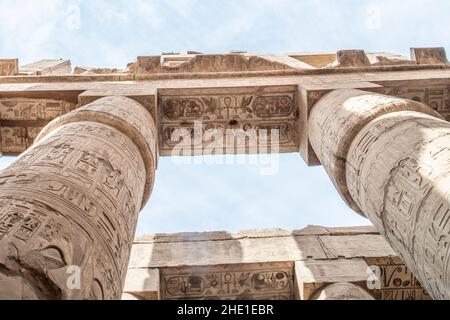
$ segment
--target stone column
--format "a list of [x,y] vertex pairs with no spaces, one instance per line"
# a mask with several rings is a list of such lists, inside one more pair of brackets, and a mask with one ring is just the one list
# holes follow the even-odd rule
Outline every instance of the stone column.
[[336,283],[326,287],[319,292],[314,300],[375,300],[369,293],[360,287],[350,283]]
[[17,159],[10,167],[0,173],[0,298],[29,299],[120,299],[139,212],[149,198],[153,183],[157,158],[156,141],[156,125],[149,112],[136,101],[124,97],[106,97],[54,120],[38,136],[34,145]]
[[422,104],[412,101],[355,90],[337,90],[323,97],[313,108],[309,122],[310,128],[310,141],[321,162],[341,195],[352,208],[366,216],[388,240],[392,246],[435,299],[450,299],[450,271],[449,266],[450,244],[450,123],[440,119],[439,114]]

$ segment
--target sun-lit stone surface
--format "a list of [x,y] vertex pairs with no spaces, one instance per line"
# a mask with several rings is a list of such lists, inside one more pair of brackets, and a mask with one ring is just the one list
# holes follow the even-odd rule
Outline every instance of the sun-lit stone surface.
[[338,190],[352,208],[363,213],[386,238],[434,299],[450,299],[450,271],[448,267],[450,254],[449,223],[450,205],[448,192],[450,185],[449,147],[450,143],[450,124],[441,118],[437,112],[425,105],[417,102],[353,90],[337,90],[325,96],[315,105],[310,118],[310,140],[315,151]]
[[[447,134],[450,117],[450,68],[444,48],[413,48],[409,57],[384,52],[372,53],[349,48],[338,52],[275,54],[256,54],[240,51],[210,55],[190,50],[185,54],[172,52],[137,57],[127,65],[115,68],[71,67],[70,60],[45,59],[19,68],[18,59],[0,59],[0,155],[22,155],[14,164],[0,174],[0,298],[119,299],[125,286],[125,299],[314,299],[318,297],[352,298],[367,292],[376,299],[429,299],[417,277],[434,298],[450,298],[448,274],[448,173]],[[224,232],[155,236],[137,240],[128,259],[138,213],[149,199],[159,156],[259,153],[293,153],[299,153],[308,166],[323,165],[339,192],[350,206],[371,219],[377,229],[313,227],[295,232],[277,230],[230,233]],[[81,265],[83,278],[81,289],[67,289],[67,269]],[[363,278],[365,266],[381,271],[375,289]],[[124,278],[128,262],[129,274],[126,284]],[[400,259],[388,243],[401,255]]]
[[[1,210],[0,225],[0,298],[35,299],[117,299],[121,296],[139,211],[149,196],[153,182],[155,166],[155,136],[150,127],[152,120],[146,109],[133,100],[123,97],[107,97],[64,115],[49,124],[36,139],[36,143],[0,174],[0,204]],[[144,120],[146,128],[141,127]]]
[[[314,299],[320,294],[321,290],[334,283],[345,282],[354,284],[369,292],[374,298],[394,300],[410,299],[421,300],[429,297],[381,235],[372,227],[330,228],[311,226],[305,229],[293,231],[279,230],[254,230],[235,233],[219,232],[200,233],[166,234],[147,236],[135,240],[131,254],[125,291],[139,297],[149,299],[230,299],[294,299],[305,300]],[[381,277],[378,282],[372,283],[371,271],[374,267],[379,271]]]

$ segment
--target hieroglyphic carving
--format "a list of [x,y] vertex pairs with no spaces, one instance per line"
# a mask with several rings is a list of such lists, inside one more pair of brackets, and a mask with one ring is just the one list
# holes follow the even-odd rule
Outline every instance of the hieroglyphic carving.
[[346,159],[349,148],[357,133],[372,120],[384,114],[407,110],[411,110],[439,116],[437,113],[421,103],[353,89],[349,90],[336,90],[327,94],[319,100],[313,108],[309,120],[309,140],[314,150],[338,191],[347,204],[356,211],[361,213],[361,209],[350,194],[348,190],[345,168],[347,167]]
[[161,298],[169,300],[190,299],[228,300],[235,299],[248,300],[253,299],[276,300],[288,300],[293,299],[293,270],[289,263],[275,263],[271,265],[262,266],[254,265],[237,266],[229,265],[222,267],[204,267],[188,268],[184,270],[173,269],[167,268],[162,270],[161,277]]
[[[193,96],[161,96],[159,102],[161,118],[160,143],[163,155],[170,155],[171,150],[181,142],[177,139],[172,139],[175,131],[181,129],[185,129],[190,132],[192,143],[192,148],[202,145],[206,150],[211,141],[194,141],[194,133],[205,138],[208,130],[217,130],[225,137],[227,130],[246,132],[250,130],[255,130],[257,138],[262,129],[269,135],[276,129],[280,136],[279,146],[283,151],[296,150],[298,137],[296,128],[298,112],[295,102],[295,96],[293,92],[266,94],[257,94],[249,92],[248,94],[223,95],[213,94]],[[194,132],[199,129],[194,127],[194,122],[201,122],[203,132]],[[236,148],[236,152],[247,152],[240,148]],[[226,153],[225,148],[218,151],[220,153]],[[216,139],[213,144],[217,145]],[[225,140],[222,145],[226,146]]]
[[223,120],[228,121],[232,119],[239,120],[264,119],[271,118],[285,118],[293,115],[294,111],[294,99],[292,94],[280,95],[256,96],[251,95],[219,96],[179,97],[163,97],[161,100],[163,121],[187,120],[218,121]]
[[[139,149],[128,136],[114,127],[98,122],[86,122],[79,120],[76,112],[69,114],[73,121],[52,129],[0,175],[0,249],[0,265],[11,273],[18,275],[33,284],[36,292],[41,298],[64,299],[117,299],[121,296],[129,256],[137,221],[137,215],[142,203],[146,179],[145,171],[153,168],[144,162]],[[80,267],[82,279],[80,290],[72,290],[65,285],[69,276],[66,272],[71,265]],[[128,105],[130,114],[147,112],[144,108],[136,110],[133,102]],[[129,100],[118,98],[117,103],[126,104]],[[102,111],[100,107],[97,116],[102,116]],[[7,247],[15,248],[6,252]]]
[[0,118],[3,120],[16,120],[20,121],[43,120],[51,120],[56,118],[75,109],[75,104],[60,100],[38,99],[16,98],[4,98],[0,100]]
[[[270,145],[270,135],[273,129],[279,133],[279,146],[288,148],[296,144],[296,136],[295,121],[277,122],[276,121],[270,122],[254,123],[246,121],[235,126],[224,124],[204,124],[199,128],[187,125],[181,126],[166,126],[162,132],[164,144],[163,148],[171,149],[181,142],[173,138],[180,129],[187,131],[192,142],[192,148],[194,149],[198,147],[205,150],[209,150],[209,148],[213,148],[221,153],[227,151],[227,130],[235,130],[236,134],[228,134],[228,140],[235,140],[236,142],[232,148],[247,148],[251,147],[249,140],[254,138],[256,142],[263,138],[262,133],[269,135],[267,141]],[[216,136],[212,142],[208,134],[208,129],[213,133],[217,131],[221,136],[223,148],[216,148],[217,138]],[[242,142],[245,137],[247,132],[247,142]],[[195,138],[200,136],[202,139]],[[238,138],[242,143],[238,142]],[[243,138],[240,138],[240,134]],[[243,150],[239,150],[241,153]]]
[[423,288],[419,281],[402,261],[398,258],[366,258],[367,264],[372,266],[376,266],[380,268],[380,289],[371,290],[371,294],[378,300],[430,300],[431,298]]
[[385,94],[386,94],[416,101],[424,103],[438,112],[448,121],[450,121],[450,87],[448,86],[437,85],[432,87],[403,87],[385,88]]
[[436,299],[448,299],[450,278],[449,267],[450,229],[449,190],[448,192],[450,166],[448,146],[450,142],[450,126],[447,122],[415,112],[403,112],[399,114],[388,114],[373,121],[359,133],[349,150],[347,172],[350,192],[361,208],[378,228],[383,233],[411,270],[421,281],[432,297]]
[[[450,287],[450,236],[450,205],[449,201],[450,169],[449,155],[450,135],[450,126],[448,122],[441,119],[437,113],[433,116],[432,109],[424,105],[418,107],[417,102],[373,94],[366,94],[366,98],[358,104],[360,92],[353,90],[337,90],[322,98],[313,109],[309,123],[311,127],[310,135],[312,144],[317,154],[340,191],[354,202],[355,206],[365,214],[385,237],[431,296],[436,299],[449,299]],[[336,130],[340,135],[330,134],[330,130]]]
[[5,127],[0,127],[1,135],[1,144],[3,153],[20,154],[28,148],[33,144],[35,139],[39,133],[42,129],[42,127]]
[[0,119],[2,122],[1,127],[2,153],[20,154],[32,145],[35,139],[46,123],[64,114],[74,110],[76,106],[75,104],[61,100],[39,99],[19,98],[2,98],[0,101]]

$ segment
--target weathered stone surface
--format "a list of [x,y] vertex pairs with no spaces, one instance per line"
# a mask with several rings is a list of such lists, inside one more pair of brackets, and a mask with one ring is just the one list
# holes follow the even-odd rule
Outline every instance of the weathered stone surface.
[[287,261],[303,260],[308,258],[323,259],[327,258],[318,239],[313,236],[305,236],[301,237],[278,237],[256,238],[246,238],[235,240],[216,240],[172,242],[148,243],[138,243],[134,245],[132,250],[129,267],[132,268],[143,268],[172,267],[187,265],[195,266],[208,265],[220,265],[225,261],[230,264]]
[[355,283],[365,285],[367,281],[368,275],[367,271],[368,267],[367,263],[362,259],[354,259],[352,260],[308,261],[297,261],[295,264],[295,268],[297,295],[297,299],[304,300],[314,299],[324,288],[331,284],[338,282],[342,282]]
[[[145,279],[157,269],[161,274],[161,299],[315,299],[323,288],[335,283],[344,282],[355,284],[364,289],[371,285],[370,294],[379,299],[399,300],[404,299],[420,300],[429,298],[415,278],[384,239],[372,227],[328,228],[317,226],[291,232],[284,230],[256,230],[233,233],[219,232],[154,235],[143,237],[134,243],[129,270],[130,282],[140,290],[145,287]],[[142,298],[147,295],[154,299],[154,287],[153,283],[149,292],[132,293]],[[379,278],[372,277],[372,271],[379,269]],[[133,272],[137,272],[145,276],[135,276]],[[320,254],[308,254],[322,250]],[[298,246],[292,246],[294,239]]]
[[135,297],[145,300],[160,300],[160,274],[158,269],[128,269],[123,291],[127,294],[130,294]]
[[401,85],[397,83],[392,85],[388,84],[385,85],[384,93],[388,95],[395,96],[423,103],[436,111],[444,118],[448,121],[450,121],[450,84],[438,84],[430,86],[429,84],[421,82],[420,83],[406,84]]
[[172,55],[171,59],[163,56],[138,57],[137,62],[134,68],[135,73],[139,74],[154,73],[184,73],[189,72],[193,73],[216,72],[256,71],[271,70],[288,70],[294,68],[287,64],[265,57],[260,57],[255,55],[233,54],[218,55],[208,54],[201,54],[197,55],[189,55],[185,56],[177,55]]
[[278,263],[273,262],[261,264],[242,264],[234,265],[195,267],[165,268],[161,270],[161,296],[163,300],[192,299],[223,300],[289,300],[293,299],[293,286],[294,272],[292,263]]
[[[108,126],[112,126],[128,137],[138,149],[145,166],[145,184],[143,200],[141,207],[143,207],[149,198],[153,187],[154,179],[154,172],[156,167],[157,157],[157,142],[156,144],[157,131],[155,122],[148,111],[143,106],[131,99],[119,96],[110,96],[95,101],[71,114],[66,114],[50,122],[42,131],[36,139],[37,141],[53,130],[63,125],[75,122],[97,122]],[[136,110],[136,112],[130,112],[130,108]]]
[[[107,163],[120,166],[121,174],[143,167],[145,172],[137,180],[145,180],[140,203],[135,207],[128,206],[130,222],[150,193],[160,145],[163,155],[171,155],[175,145],[171,135],[176,128],[186,129],[189,137],[209,129],[250,131],[279,130],[279,152],[300,152],[309,165],[324,164],[342,194],[357,210],[360,206],[370,208],[366,214],[389,240],[435,297],[441,298],[448,294],[446,279],[447,216],[445,204],[447,181],[445,150],[436,150],[436,143],[449,143],[443,137],[447,126],[430,124],[422,118],[414,129],[397,122],[384,133],[382,127],[390,121],[378,122],[385,113],[406,115],[403,110],[419,111],[450,119],[450,68],[443,49],[413,49],[412,59],[385,53],[366,54],[362,51],[345,51],[329,54],[256,55],[239,52],[211,56],[192,51],[185,55],[170,53],[155,57],[144,57],[122,69],[79,68],[72,75],[67,65],[57,68],[41,63],[17,75],[17,61],[6,61],[8,72],[0,72],[0,103],[0,128],[2,148],[6,154],[24,153],[0,180],[0,205],[6,210],[0,219],[0,257],[14,273],[0,274],[0,295],[28,299],[54,297],[120,297],[127,244],[131,243],[132,233],[129,228],[125,231],[120,202],[137,205],[137,197],[112,197],[108,185],[132,185],[133,175],[119,179]],[[139,240],[133,253],[132,264],[138,265],[135,270],[157,269],[166,272],[168,285],[162,289],[169,298],[185,297],[187,292],[194,298],[293,297],[292,291],[278,291],[283,268],[296,262],[356,260],[360,258],[381,268],[383,286],[369,292],[378,299],[424,299],[429,297],[382,237],[369,229],[335,229],[315,227],[292,232],[280,230],[206,234],[160,235]],[[330,99],[329,133],[322,135],[310,127],[312,112],[335,90],[361,89],[368,92],[339,103],[339,98]],[[70,260],[83,264],[84,275],[92,289],[79,293],[58,291]],[[224,294],[225,282],[209,290],[191,292],[211,277],[226,280],[230,275],[245,282]],[[405,135],[412,134],[408,153],[401,146],[397,150],[381,147],[377,143],[393,144],[386,137],[403,127]],[[127,293],[129,299],[153,298],[156,290],[141,285],[139,295]],[[68,181],[66,189],[43,189],[50,178]],[[212,145],[193,142],[189,147],[194,153],[212,150]],[[92,210],[92,203],[106,215],[86,218],[82,210]],[[316,136],[319,146],[329,145],[317,155],[309,140],[309,134]],[[398,104],[388,97],[379,98],[378,93],[414,100]],[[132,146],[128,157],[115,149],[119,143]],[[114,142],[95,133],[97,129],[114,132]],[[246,146],[216,153],[248,153],[252,150]],[[349,174],[349,149],[354,153],[351,163],[362,167]],[[426,136],[428,144],[415,150],[418,135]],[[59,230],[52,239],[43,238],[44,231]],[[100,161],[94,173],[92,155],[99,153]],[[76,108],[77,104],[86,108],[69,116],[62,115]],[[381,156],[363,148],[362,144],[376,147]],[[425,195],[420,193],[422,185],[434,187]],[[348,100],[359,101],[354,108],[346,108]],[[325,268],[324,279],[333,274],[332,268]],[[136,104],[144,113],[134,117]],[[380,187],[383,177],[390,181],[384,188]],[[359,137],[358,133],[367,128],[367,136]],[[195,130],[195,121],[203,121],[202,125]],[[61,137],[69,139],[63,143],[55,141]],[[41,130],[56,117],[54,121],[38,136]],[[370,159],[384,159],[382,165]],[[407,158],[396,159],[402,151]],[[336,59],[335,68],[326,68]],[[89,177],[99,173],[98,181]],[[336,116],[341,123],[332,125]],[[180,275],[173,283],[168,279]],[[137,284],[145,278],[135,277]],[[80,155],[77,163],[71,157]],[[59,61],[47,61],[56,66]],[[437,130],[443,135],[432,135]],[[37,138],[36,147],[30,147]],[[362,99],[365,94],[373,98]],[[347,190],[350,185],[355,194]]]
[[[148,112],[134,101],[126,98],[115,97],[103,99],[58,119],[45,128],[37,139],[37,143],[0,174],[0,258],[1,274],[11,286],[13,282],[23,283],[28,289],[19,294],[21,298],[58,299],[118,299],[121,295],[139,210],[150,189],[154,174],[154,167],[150,161],[154,151],[156,138],[150,129],[152,122],[146,122],[147,131],[140,130],[139,124],[149,117]],[[72,278],[73,273],[78,274],[80,283]],[[126,109],[126,113],[121,112],[121,108]]]
[[310,119],[311,130],[310,135],[311,142],[316,152],[339,191],[352,206],[364,213],[385,236],[431,295],[437,299],[449,299],[448,245],[448,201],[448,149],[450,133],[450,125],[429,108],[416,102],[377,95],[348,90],[334,92],[325,97],[315,106]]
[[[189,90],[171,89],[161,90],[158,101],[160,118],[160,136],[161,156],[181,155],[252,153],[291,152],[298,150],[298,108],[295,86],[281,86],[268,88],[261,87],[235,88],[206,88],[202,90]],[[277,134],[278,138],[275,144],[272,140],[272,134]]]
[[411,53],[412,59],[416,61],[419,65],[426,64],[448,64],[449,62],[447,59],[445,48],[441,47],[439,48],[413,48],[411,49]]
[[366,291],[360,287],[353,284],[347,283],[337,283],[329,286],[321,290],[320,295],[315,299],[320,300],[374,300],[374,298]]
[[45,59],[27,65],[21,66],[19,70],[21,74],[34,75],[38,76],[53,75],[59,75],[70,74],[72,73],[71,62],[70,60],[56,59]]
[[399,112],[385,115],[371,122],[355,138],[348,152],[347,178],[350,193],[358,205],[368,216],[378,229],[382,232],[432,296],[437,299],[449,299],[450,272],[448,268],[449,242],[448,238],[449,230],[448,218],[449,212],[448,192],[450,183],[449,176],[450,169],[448,165],[450,136],[450,123],[416,112]]
[[336,62],[331,66],[336,67],[355,67],[370,66],[370,62],[367,56],[364,51],[365,50],[341,50],[336,53]]
[[370,61],[372,67],[373,66],[379,66],[400,65],[408,65],[417,64],[417,62],[401,55],[399,55],[388,53],[366,53],[366,54]]
[[375,299],[380,300],[430,300],[431,298],[419,281],[405,265],[403,261],[398,257],[382,257],[374,258],[366,257],[365,260],[372,269],[371,269],[375,276],[380,277],[376,280],[373,276],[369,279],[369,283],[378,288],[373,290],[369,290]]
[[18,66],[18,59],[0,59],[0,76],[10,76],[17,75],[19,71]]
[[300,61],[316,68],[322,68],[332,63],[336,60],[336,53],[298,53],[296,54],[290,54],[289,56]]
[[48,99],[12,98],[0,98],[1,142],[1,151],[5,154],[19,154],[29,148],[34,142],[34,140],[47,122],[56,118],[75,109],[76,105],[67,101]]
[[346,168],[346,159],[349,148],[355,137],[360,131],[365,126],[374,119],[386,113],[407,110],[418,111],[439,117],[439,114],[430,108],[418,102],[397,98],[356,90],[336,90],[326,95],[316,104],[311,112],[309,120],[309,140],[314,150],[338,191],[348,205],[358,212],[362,212],[349,193],[347,183],[345,172]]

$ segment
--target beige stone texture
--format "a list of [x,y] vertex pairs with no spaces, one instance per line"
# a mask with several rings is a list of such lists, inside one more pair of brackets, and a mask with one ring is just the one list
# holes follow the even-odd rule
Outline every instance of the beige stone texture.
[[310,66],[300,63],[296,60],[290,61],[288,58],[284,61],[268,56],[261,57],[256,55],[251,55],[233,53],[229,54],[203,54],[180,56],[182,55],[160,56],[138,57],[137,62],[134,68],[136,74],[157,73],[180,73],[213,72],[259,71],[274,70],[287,70],[299,67],[307,69],[311,68]]
[[374,119],[384,114],[392,112],[407,110],[418,111],[440,117],[438,113],[430,108],[418,102],[399,98],[394,98],[383,95],[356,90],[350,90],[343,89],[336,90],[324,96],[314,107],[311,112],[309,120],[309,140],[314,150],[338,191],[347,204],[355,210],[361,213],[361,210],[349,193],[346,178],[346,159],[349,148],[355,137],[361,130],[365,126]]
[[342,282],[355,283],[359,285],[365,286],[368,278],[368,267],[369,267],[364,259],[356,259],[348,260],[341,259],[339,260],[323,260],[319,261],[315,260],[311,261],[297,261],[295,265],[296,283],[298,295],[297,299],[304,300],[314,299],[318,295],[328,286],[337,282]]
[[67,75],[72,73],[71,62],[70,60],[56,59],[46,59],[22,66],[20,66],[19,71],[21,74],[41,76],[50,75],[62,75],[66,74]]
[[64,299],[117,299],[121,297],[138,215],[150,192],[154,176],[154,154],[156,139],[149,112],[135,101],[124,97],[109,97],[67,114],[50,123],[41,133],[32,147],[24,153],[8,168],[0,173],[0,260],[1,272],[0,281],[4,284],[1,298],[9,298],[8,289],[16,290],[15,298]]
[[[5,155],[22,155],[13,165],[0,174],[0,297],[29,299],[70,298],[119,299],[122,295],[126,267],[138,212],[150,196],[159,156],[172,156],[177,146],[173,133],[179,127],[191,138],[188,155],[235,153],[299,152],[308,165],[323,165],[346,202],[369,218],[383,235],[371,228],[329,228],[313,226],[303,230],[252,230],[235,233],[223,232],[149,236],[136,240],[131,255],[125,299],[258,299],[291,299],[299,296],[297,278],[295,265],[303,263],[318,278],[309,282],[311,297],[318,297],[322,288],[327,296],[351,297],[355,285],[364,289],[364,284],[356,281],[364,263],[380,272],[379,288],[366,290],[376,299],[430,299],[420,282],[436,299],[449,298],[447,199],[447,131],[450,118],[450,69],[444,48],[412,48],[411,58],[384,52],[366,53],[362,50],[343,50],[336,53],[254,54],[241,51],[219,54],[205,54],[191,50],[188,54],[164,53],[158,56],[139,57],[124,68],[77,68],[71,73],[69,61],[47,59],[18,70],[18,59],[0,60],[0,151]],[[198,133],[206,134],[210,129],[241,132],[278,131],[279,143],[256,140],[257,150],[246,142],[234,148],[220,148],[193,140]],[[81,265],[83,278],[82,290],[66,290],[67,271],[71,265]]]
[[[416,279],[380,234],[375,231],[373,227],[329,228],[318,226],[310,226],[302,230],[289,231],[276,229],[243,231],[235,233],[221,232],[166,234],[149,235],[136,240],[133,246],[129,268],[129,283],[138,288],[134,296],[155,298],[154,285],[150,280],[151,287],[148,293],[140,291],[146,287],[145,279],[157,269],[160,274],[160,298],[172,300],[185,299],[297,299],[304,300],[315,299],[324,288],[332,284],[343,282],[355,284],[368,291],[375,299],[398,300],[408,299],[421,300],[429,298]],[[375,286],[368,289],[373,280],[370,277],[369,266],[379,271]]]
[[293,58],[301,61],[307,64],[316,68],[322,68],[332,63],[336,60],[336,53],[296,53],[294,54],[290,54],[289,56]]
[[365,54],[364,50],[341,50],[336,53],[336,60],[332,67],[359,67],[370,66],[370,61],[366,54]]
[[338,190],[351,206],[369,218],[419,279],[434,299],[449,299],[448,247],[448,197],[447,192],[450,182],[447,178],[449,170],[448,166],[449,124],[430,108],[417,102],[380,95],[365,93],[353,90],[337,90],[324,97],[315,105],[310,118],[310,141],[315,151]]
[[19,63],[18,59],[1,59],[0,57],[0,76],[13,76],[17,75],[19,71],[18,67],[18,63]]
[[375,300],[369,293],[360,287],[350,283],[337,283],[328,286],[322,290],[316,300]]
[[384,235],[429,292],[436,299],[450,299],[449,291],[450,275],[448,266],[449,244],[449,201],[448,192],[450,184],[449,175],[449,164],[450,126],[448,122],[416,112],[399,112],[388,114],[376,119],[366,126],[355,138],[348,152],[347,179],[350,193],[362,210]]
[[128,269],[128,270],[124,287],[124,293],[129,294],[140,299],[147,300],[160,300],[160,274],[158,269]]
[[441,47],[439,48],[413,48],[411,49],[411,53],[412,59],[416,61],[419,65],[426,64],[448,64],[449,62],[446,55],[445,48]]
[[407,57],[400,55],[382,52],[380,53],[366,53],[366,54],[369,59],[372,66],[377,66],[398,65],[407,65],[416,64],[417,62]]

